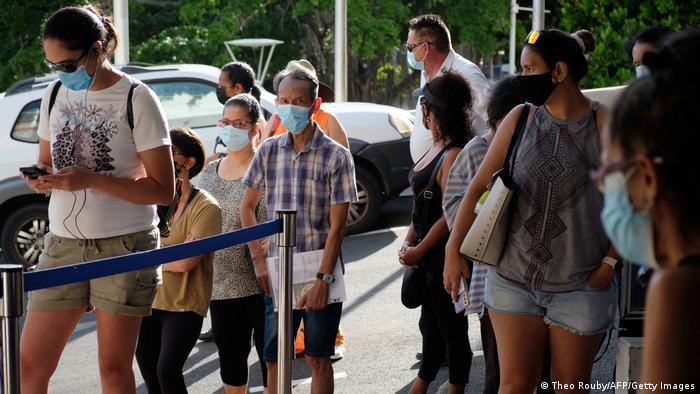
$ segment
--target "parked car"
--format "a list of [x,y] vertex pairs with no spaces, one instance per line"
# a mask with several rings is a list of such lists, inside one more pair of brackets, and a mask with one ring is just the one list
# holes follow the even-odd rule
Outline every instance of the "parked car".
[[[18,167],[33,164],[38,153],[38,126],[40,102],[48,85],[56,78],[55,73],[17,82],[0,96],[0,245],[7,262],[19,262],[29,267],[36,263],[43,244],[42,238],[48,230],[47,197],[32,192],[18,175]],[[350,208],[348,232],[357,233],[370,229],[378,218],[385,200],[399,195],[407,186],[407,174],[412,164],[408,144],[414,118],[409,112],[399,108],[369,103],[325,103],[322,108],[334,112],[347,131],[355,163],[359,201]],[[194,64],[153,66],[140,64],[131,64],[118,68],[150,86],[159,97],[171,126],[181,125],[192,128],[203,137],[209,153],[213,150],[217,133],[216,124],[221,115],[222,107],[215,95],[219,72],[215,67]],[[261,104],[267,115],[276,112],[274,95],[262,89]]]

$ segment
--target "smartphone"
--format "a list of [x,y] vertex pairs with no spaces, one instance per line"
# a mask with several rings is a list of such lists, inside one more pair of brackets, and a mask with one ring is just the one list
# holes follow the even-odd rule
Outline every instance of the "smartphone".
[[20,167],[19,170],[21,173],[30,179],[36,179],[40,176],[47,175],[50,174],[45,170],[36,166],[31,166],[29,167]]
[[462,277],[460,287],[459,294],[457,299],[454,303],[455,313],[463,313],[470,304],[468,293],[469,283],[469,278]]

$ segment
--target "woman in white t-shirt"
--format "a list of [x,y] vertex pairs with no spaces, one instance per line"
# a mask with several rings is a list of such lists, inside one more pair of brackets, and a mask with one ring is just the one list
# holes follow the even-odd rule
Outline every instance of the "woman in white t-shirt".
[[[51,193],[49,208],[50,229],[36,270],[41,270],[156,248],[159,244],[155,204],[169,205],[174,195],[174,177],[167,124],[158,99],[149,88],[114,69],[107,59],[117,44],[113,24],[94,7],[63,7],[49,18],[44,28],[43,45],[47,64],[58,72],[59,81],[49,86],[41,104],[39,156],[37,166],[51,174],[33,179],[25,177],[29,186],[38,193]],[[115,392],[134,392],[135,382],[132,367],[135,347],[142,317],[149,315],[159,275],[155,267],[102,278],[34,291],[29,294],[28,312],[21,339],[21,382],[23,392],[45,392],[65,345],[84,312],[96,309],[101,385]]]

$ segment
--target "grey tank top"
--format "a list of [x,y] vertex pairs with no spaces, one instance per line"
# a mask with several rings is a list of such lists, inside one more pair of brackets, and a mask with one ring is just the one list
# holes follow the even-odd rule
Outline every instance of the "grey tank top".
[[571,291],[582,287],[590,274],[600,263],[607,252],[608,242],[600,218],[603,205],[603,197],[589,177],[589,173],[600,165],[600,148],[595,116],[598,103],[594,102],[587,112],[575,120],[565,121],[553,118],[542,105],[537,108],[530,123],[526,128],[517,154],[513,176],[515,187],[515,199],[512,205],[510,232],[497,272],[503,277],[519,283],[532,290],[555,292]]

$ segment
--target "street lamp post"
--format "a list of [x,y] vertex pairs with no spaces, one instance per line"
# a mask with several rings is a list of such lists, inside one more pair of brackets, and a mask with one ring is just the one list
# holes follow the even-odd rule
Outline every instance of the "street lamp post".
[[334,80],[335,94],[335,102],[347,102],[347,0],[335,0],[335,32],[334,36],[335,64],[335,76]]
[[115,64],[125,64],[129,63],[129,23],[128,4],[128,0],[114,0],[113,4],[114,14],[114,19],[116,31],[119,38],[115,52],[115,56],[114,58]]
[[520,7],[516,0],[512,0],[511,5],[510,23],[511,25],[510,29],[509,50],[509,71],[511,75],[516,73],[515,59],[516,55],[516,16],[519,11],[526,11],[533,12],[533,17],[532,30],[540,30],[544,28],[545,14],[550,12],[549,10],[545,10],[544,5],[544,0],[533,0],[533,7]]

